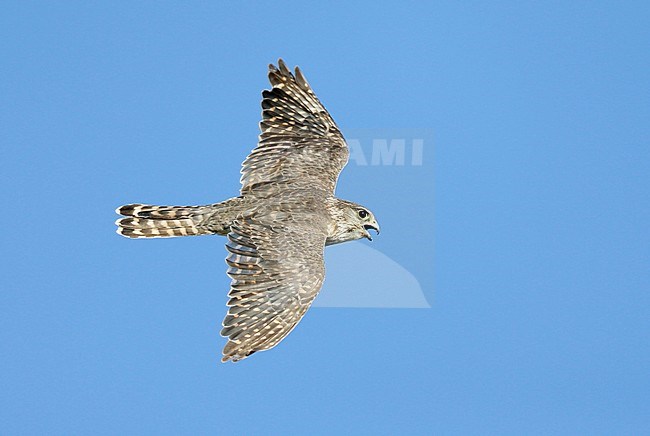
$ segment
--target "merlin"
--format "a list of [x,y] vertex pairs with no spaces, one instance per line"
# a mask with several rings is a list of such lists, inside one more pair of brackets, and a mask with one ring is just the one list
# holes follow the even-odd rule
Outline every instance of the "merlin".
[[242,164],[240,195],[215,204],[196,206],[160,206],[140,204],[130,204],[119,207],[116,212],[124,217],[116,221],[118,234],[128,238],[159,238],[214,234],[227,236],[227,273],[231,279],[227,314],[222,324],[221,335],[228,338],[221,362],[241,360],[256,352],[271,349],[289,334],[302,318],[320,290],[325,277],[324,248],[329,245],[365,238],[372,240],[369,230],[379,231],[379,225],[372,212],[358,204],[334,197],[338,176],[349,159],[349,150],[344,138],[332,118],[316,96],[299,68],[293,74],[280,58],[278,66],[270,65],[268,75],[272,89],[262,92],[262,118],[258,143]]

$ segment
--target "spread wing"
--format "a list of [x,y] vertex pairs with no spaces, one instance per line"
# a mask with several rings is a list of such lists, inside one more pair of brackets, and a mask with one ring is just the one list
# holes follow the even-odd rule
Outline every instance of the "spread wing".
[[238,361],[257,351],[266,350],[275,346],[293,329],[303,316],[320,290],[324,279],[324,266],[323,253],[326,237],[326,226],[316,216],[300,222],[288,213],[276,212],[271,219],[241,218],[232,225],[226,246],[229,254],[226,260],[229,266],[228,273],[232,280],[228,304],[229,310],[223,322],[222,335],[229,337],[223,352],[222,361]]
[[321,189],[325,195],[332,195],[340,172],[348,161],[349,151],[342,134],[329,114],[317,98],[297,66],[293,75],[280,58],[277,68],[270,64],[268,76],[273,89],[263,91],[261,132],[257,146],[242,164],[241,193],[277,191],[287,187],[308,187],[312,189]]

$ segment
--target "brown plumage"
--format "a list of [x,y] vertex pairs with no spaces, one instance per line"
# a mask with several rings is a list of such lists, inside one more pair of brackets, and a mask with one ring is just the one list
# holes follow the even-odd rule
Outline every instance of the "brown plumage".
[[268,76],[273,89],[263,92],[261,130],[258,145],[243,162],[240,196],[216,204],[201,206],[159,206],[132,204],[119,207],[116,213],[125,216],[117,221],[117,233],[130,238],[152,238],[214,234],[227,235],[228,273],[232,280],[228,303],[229,309],[223,323],[222,335],[228,337],[222,361],[238,361],[256,352],[273,348],[296,326],[319,292],[324,279],[323,251],[325,246],[362,238],[370,238],[369,229],[380,230],[372,213],[360,205],[335,198],[334,192],[339,174],[347,162],[349,151],[342,134],[297,67],[294,75],[280,59],[277,67],[270,65]]

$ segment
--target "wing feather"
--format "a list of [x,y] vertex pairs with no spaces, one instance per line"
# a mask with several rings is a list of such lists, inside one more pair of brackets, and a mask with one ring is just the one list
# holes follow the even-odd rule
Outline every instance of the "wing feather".
[[297,68],[294,76],[280,58],[277,67],[269,65],[269,80],[273,89],[263,91],[262,110],[261,132],[257,146],[243,162],[241,173],[241,194],[258,193],[264,195],[298,187],[308,187],[315,190],[321,190],[324,195],[332,195],[339,175],[348,160],[349,150],[341,133],[334,121],[312,90],[301,71]]
[[229,337],[223,352],[223,361],[238,361],[258,351],[270,349],[279,343],[300,321],[321,288],[324,278],[324,266],[323,253],[326,237],[326,227],[316,215],[297,221],[296,217],[282,223],[282,227],[278,230],[277,221],[269,216],[240,218],[231,228],[226,247],[229,253],[226,261],[229,266],[228,273],[232,280],[228,304],[229,310],[223,322],[222,335]]

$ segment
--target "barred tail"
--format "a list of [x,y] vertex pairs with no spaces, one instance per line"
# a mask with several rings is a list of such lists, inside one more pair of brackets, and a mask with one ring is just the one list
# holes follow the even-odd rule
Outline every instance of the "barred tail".
[[137,204],[123,205],[115,211],[124,217],[116,221],[118,234],[130,238],[160,238],[209,234],[218,233],[207,225],[210,217],[215,213],[215,205],[205,206],[160,206]]

